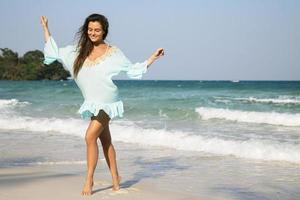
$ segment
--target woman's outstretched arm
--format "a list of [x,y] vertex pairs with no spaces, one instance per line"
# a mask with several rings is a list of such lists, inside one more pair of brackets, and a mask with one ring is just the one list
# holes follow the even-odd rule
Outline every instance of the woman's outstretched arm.
[[164,55],[164,49],[162,48],[158,48],[147,60],[147,67],[148,67],[155,61],[159,58]]
[[40,19],[41,24],[44,32],[44,36],[45,42],[47,42],[51,35],[49,31],[48,25],[48,21],[46,17],[47,16],[41,16]]

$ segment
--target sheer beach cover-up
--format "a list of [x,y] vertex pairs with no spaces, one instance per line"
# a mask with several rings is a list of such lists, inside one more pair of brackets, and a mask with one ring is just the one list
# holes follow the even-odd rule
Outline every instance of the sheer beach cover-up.
[[72,77],[80,89],[85,100],[78,111],[83,119],[87,119],[98,114],[99,110],[104,110],[110,117],[112,119],[116,117],[123,117],[124,108],[122,100],[119,98],[117,86],[112,82],[112,77],[122,72],[126,73],[129,78],[134,79],[141,79],[143,74],[147,72],[147,60],[141,63],[132,63],[117,46],[111,46],[104,55],[93,61],[86,59],[76,78],[74,78],[73,71],[73,65],[78,53],[75,45],[69,45],[59,49],[52,36],[45,42],[44,53],[44,64],[48,65],[56,60],[62,63],[65,70],[69,71]]

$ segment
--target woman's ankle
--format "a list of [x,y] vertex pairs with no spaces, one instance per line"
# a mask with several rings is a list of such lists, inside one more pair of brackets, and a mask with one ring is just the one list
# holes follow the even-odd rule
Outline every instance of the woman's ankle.
[[93,181],[93,176],[91,176],[87,175],[86,177],[86,181]]

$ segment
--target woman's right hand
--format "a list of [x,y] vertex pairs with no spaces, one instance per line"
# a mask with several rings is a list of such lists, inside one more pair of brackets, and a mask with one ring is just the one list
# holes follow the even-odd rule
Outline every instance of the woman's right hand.
[[48,27],[48,21],[46,17],[47,16],[41,16],[40,19],[40,21],[44,31],[44,36],[45,42],[47,42],[50,36],[50,33]]
[[48,21],[46,17],[47,16],[41,16],[40,19],[41,24],[44,29],[48,29]]

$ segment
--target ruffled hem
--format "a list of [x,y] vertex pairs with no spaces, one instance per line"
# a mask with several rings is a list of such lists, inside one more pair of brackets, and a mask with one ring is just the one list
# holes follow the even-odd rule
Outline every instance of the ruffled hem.
[[112,102],[114,103],[105,104],[90,102],[84,101],[84,103],[83,103],[78,111],[78,112],[84,120],[85,119],[89,119],[93,116],[96,116],[101,109],[105,111],[110,117],[112,119],[118,116],[121,117],[123,117],[123,113],[124,111],[123,106],[123,102],[122,101]]

